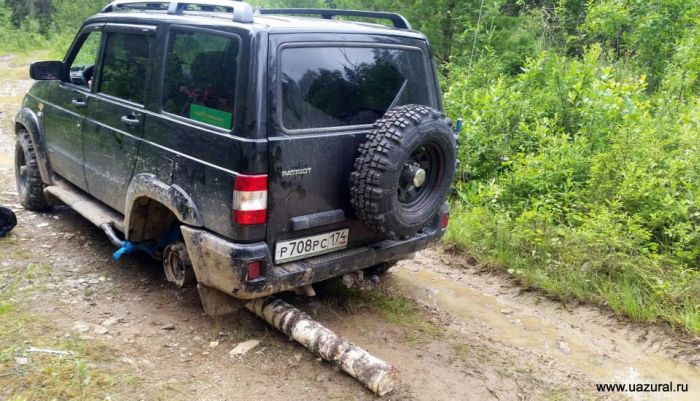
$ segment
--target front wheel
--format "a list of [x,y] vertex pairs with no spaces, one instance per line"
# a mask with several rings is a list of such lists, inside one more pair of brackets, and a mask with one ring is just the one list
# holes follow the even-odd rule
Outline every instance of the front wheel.
[[38,167],[38,163],[33,143],[29,134],[26,130],[21,130],[17,136],[15,151],[15,174],[20,203],[25,208],[29,210],[40,211],[48,209],[49,205],[44,195],[43,191],[44,187]]

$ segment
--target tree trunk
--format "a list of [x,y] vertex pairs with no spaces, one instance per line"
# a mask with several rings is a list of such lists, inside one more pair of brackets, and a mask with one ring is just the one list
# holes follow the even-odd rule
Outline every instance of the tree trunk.
[[270,324],[307,348],[325,360],[338,366],[346,373],[355,378],[380,397],[394,390],[398,384],[396,370],[385,362],[373,356],[366,351],[350,343],[312,319],[308,315],[279,299],[271,297],[252,300],[246,305],[247,309],[265,320]]

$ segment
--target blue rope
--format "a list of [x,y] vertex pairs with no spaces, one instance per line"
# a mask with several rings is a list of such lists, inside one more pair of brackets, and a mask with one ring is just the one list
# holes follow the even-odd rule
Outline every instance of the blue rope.
[[146,252],[149,256],[153,256],[157,247],[157,243],[156,245],[149,246],[144,243],[133,243],[129,241],[124,241],[122,245],[118,250],[114,252],[113,257],[114,260],[119,260],[122,255],[135,252],[140,251]]
[[149,245],[142,242],[138,243],[134,243],[126,240],[123,242],[121,247],[114,252],[113,257],[114,260],[118,260],[125,254],[133,253],[139,251],[145,252],[152,257],[155,253],[157,249],[164,247],[176,241],[180,238],[180,227],[178,222],[175,222],[157,244]]

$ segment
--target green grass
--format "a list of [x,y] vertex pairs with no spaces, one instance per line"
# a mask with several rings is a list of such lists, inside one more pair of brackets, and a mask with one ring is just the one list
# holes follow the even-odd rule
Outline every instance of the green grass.
[[[63,58],[63,54],[58,54],[56,51],[48,49],[36,49],[32,50],[26,50],[18,52],[0,52],[0,59],[4,58],[3,65],[3,73],[0,79],[5,80],[26,80],[30,79],[29,74],[29,66],[33,61],[54,60],[59,60]],[[2,101],[4,104],[7,97],[4,97]],[[19,104],[15,102],[11,104]]]
[[[0,382],[0,396],[10,396],[9,400],[53,400],[57,399],[86,400],[104,399],[109,396],[123,391],[136,383],[132,380],[124,380],[129,377],[128,372],[115,370],[111,363],[112,350],[105,346],[81,340],[74,337],[65,337],[57,332],[54,324],[15,305],[0,316]],[[72,355],[57,355],[26,352],[29,347],[67,351],[71,351]],[[28,363],[23,365],[15,362],[16,357],[28,357]]]
[[[3,281],[0,285],[0,398],[12,401],[29,400],[90,400],[103,399],[129,390],[138,384],[130,374],[114,367],[112,357],[114,350],[96,341],[87,341],[67,335],[55,325],[50,316],[40,315],[28,308],[30,297],[44,292],[43,284],[48,278],[49,266],[31,263],[30,256],[17,247],[15,243],[6,238],[1,243],[6,260],[14,262],[12,266],[0,268]],[[55,350],[70,351],[71,355],[59,355],[27,352],[30,347]],[[27,358],[26,364],[17,363],[17,358]]]
[[350,314],[355,314],[365,311],[371,311],[378,314],[390,322],[406,329],[405,340],[409,342],[420,342],[442,336],[442,331],[437,325],[433,324],[420,306],[413,300],[390,292],[386,289],[376,288],[359,289],[355,287],[349,289],[339,280],[331,280],[320,283],[317,287],[320,297],[329,303],[341,308]]
[[[518,233],[519,227],[495,215],[491,215],[478,208],[457,207],[452,208],[450,228],[444,242],[457,251],[475,256],[482,264],[507,273],[525,287],[537,289],[549,296],[564,302],[577,300],[608,307],[617,314],[622,315],[639,322],[666,322],[676,328],[698,335],[700,331],[700,283],[697,271],[677,268],[644,255],[606,253],[583,241],[574,241],[551,247],[551,239],[562,233],[553,233],[537,246],[523,240]],[[611,236],[610,244],[617,239]]]

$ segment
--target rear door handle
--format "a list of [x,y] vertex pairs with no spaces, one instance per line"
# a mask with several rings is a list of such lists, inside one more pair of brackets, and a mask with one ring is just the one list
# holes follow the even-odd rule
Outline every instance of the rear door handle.
[[121,122],[125,125],[129,127],[133,127],[137,126],[141,124],[141,121],[136,117],[132,115],[126,115],[121,117]]
[[76,107],[77,108],[83,108],[87,107],[87,103],[85,100],[76,98],[73,98],[71,101],[72,105]]

